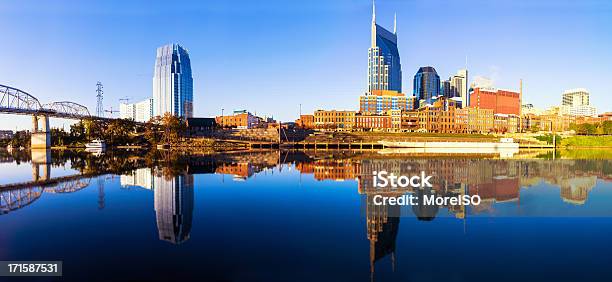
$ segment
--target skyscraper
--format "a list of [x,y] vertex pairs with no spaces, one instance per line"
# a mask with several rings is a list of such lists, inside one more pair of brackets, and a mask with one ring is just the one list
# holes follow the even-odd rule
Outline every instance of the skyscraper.
[[160,171],[155,173],[153,178],[154,196],[154,206],[158,231],[159,239],[165,241],[175,244],[181,244],[189,239],[192,225],[194,202],[194,190],[193,175],[184,173],[173,176],[166,176]]
[[423,100],[425,104],[432,104],[432,97],[440,96],[440,80],[439,76],[434,68],[430,66],[420,67],[418,71],[414,77],[414,89],[414,95],[417,99],[419,101]]
[[193,117],[193,81],[189,55],[186,49],[177,44],[168,44],[157,49],[156,61],[155,65],[153,81],[153,114],[156,116],[161,116],[168,112],[176,116],[187,117]]
[[394,17],[394,30],[391,32],[380,26],[376,22],[375,5],[373,4],[371,32],[371,46],[368,50],[368,94],[375,90],[392,90],[402,93],[402,80],[400,58],[397,46],[397,37],[396,20]]
[[462,107],[467,107],[469,104],[469,98],[468,73],[467,69],[462,69],[457,72],[457,74],[451,77],[450,80],[452,97],[461,97]]

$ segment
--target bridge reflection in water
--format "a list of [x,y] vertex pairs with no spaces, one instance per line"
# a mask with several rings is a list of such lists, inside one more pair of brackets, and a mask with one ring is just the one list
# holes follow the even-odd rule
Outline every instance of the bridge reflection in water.
[[[441,196],[480,195],[482,202],[479,206],[467,208],[461,205],[434,205],[412,206],[406,210],[422,221],[431,221],[442,214],[464,220],[470,215],[494,212],[496,204],[505,203],[511,206],[520,206],[521,192],[544,182],[559,189],[560,201],[574,205],[584,205],[588,200],[589,194],[598,181],[612,181],[610,160],[576,160],[558,159],[554,161],[539,159],[517,159],[413,158],[404,156],[382,155],[370,152],[362,154],[349,151],[336,154],[311,152],[257,151],[211,155],[183,155],[169,163],[160,163],[153,168],[143,167],[121,171],[120,183],[123,188],[138,187],[152,191],[159,240],[180,244],[189,240],[193,222],[194,196],[194,174],[232,174],[234,181],[243,181],[272,168],[294,167],[301,174],[311,175],[315,181],[339,180],[356,181],[356,193],[363,194],[366,220],[365,228],[370,247],[370,268],[373,279],[376,262],[389,256],[393,269],[396,256],[396,240],[399,233],[400,216],[407,212],[396,206],[374,206],[371,200],[374,195],[398,196],[407,193],[416,194],[421,200],[426,193]],[[74,193],[91,185],[90,175],[77,178],[68,178],[52,185],[38,186],[23,186],[19,189],[2,189],[0,207],[3,214],[25,207],[40,198],[43,193]],[[371,172],[384,170],[397,175],[414,175],[423,171],[432,176],[433,189],[382,190],[373,187]],[[32,158],[33,171],[36,163],[38,171],[47,171],[50,162],[46,153]],[[48,173],[37,173],[35,178],[47,183],[53,180]],[[98,184],[104,179],[98,176]]]

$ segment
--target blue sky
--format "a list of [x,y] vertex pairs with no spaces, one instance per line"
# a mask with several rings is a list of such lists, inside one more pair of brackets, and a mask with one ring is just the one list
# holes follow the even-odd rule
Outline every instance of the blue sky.
[[[247,1],[51,1],[5,0],[0,3],[0,32],[3,36],[0,84],[10,85],[31,93],[43,102],[69,100],[81,103],[95,111],[95,82],[103,81],[105,93],[104,107],[117,109],[120,98],[129,97],[133,102],[151,96],[155,48],[170,42],[180,43],[190,51],[194,80],[194,108],[196,116],[213,116],[239,108],[288,121],[297,118],[300,102],[303,114],[320,108],[358,109],[358,97],[366,89],[367,53],[370,38],[371,0]],[[404,93],[412,93],[412,78],[420,66],[433,65],[443,79],[465,66],[466,55],[471,78],[478,75],[492,78],[496,87],[518,89],[519,79],[524,79],[524,102],[543,108],[560,103],[562,90],[580,87],[590,89],[592,102],[600,112],[612,110],[608,97],[611,93],[612,63],[612,3],[605,1],[421,1],[377,0],[377,23],[392,29],[393,14],[397,12],[399,45],[403,74]],[[0,115],[2,129],[29,128],[30,118]],[[52,125],[62,126],[57,119]]]

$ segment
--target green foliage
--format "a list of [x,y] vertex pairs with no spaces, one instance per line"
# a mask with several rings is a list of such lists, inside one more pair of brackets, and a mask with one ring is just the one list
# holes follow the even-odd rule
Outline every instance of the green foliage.
[[569,150],[563,149],[557,150],[557,151],[561,158],[576,159],[608,159],[606,160],[612,159],[612,150],[605,148],[590,148],[588,149],[573,149]]
[[[543,135],[535,136],[536,139],[540,141],[544,141],[548,144],[553,144],[553,134],[547,134]],[[555,134],[554,136],[556,144],[560,144],[562,139],[562,137],[558,135]]]
[[576,124],[570,124],[570,129],[576,131],[577,134],[582,135],[612,135],[612,121],[604,121],[600,123],[589,124],[591,123],[586,123],[578,125]]
[[30,147],[31,143],[31,133],[27,131],[17,131],[10,140],[7,145],[11,145],[14,148],[22,147],[26,148]]
[[576,136],[565,138],[561,141],[561,145],[564,146],[587,147],[612,147],[612,136]]

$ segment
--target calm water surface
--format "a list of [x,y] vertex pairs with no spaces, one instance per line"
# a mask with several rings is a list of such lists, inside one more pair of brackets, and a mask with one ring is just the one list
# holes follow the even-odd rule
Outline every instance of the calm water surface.
[[[37,281],[144,281],[148,280],[213,281],[572,281],[612,281],[609,259],[612,249],[612,165],[611,160],[551,158],[551,154],[530,154],[521,159],[493,159],[481,157],[430,157],[341,151],[295,152],[268,151],[186,156],[178,153],[142,152],[111,152],[98,156],[92,154],[54,151],[42,157],[3,152],[0,156],[1,209],[0,214],[0,260],[63,260],[64,275],[61,279],[42,277]],[[434,176],[431,191],[416,189],[400,192],[413,194],[434,193],[441,196],[478,195],[483,199],[479,206],[375,207],[366,204],[377,191],[372,188],[371,172],[382,169],[401,175],[412,175],[423,170]]]

